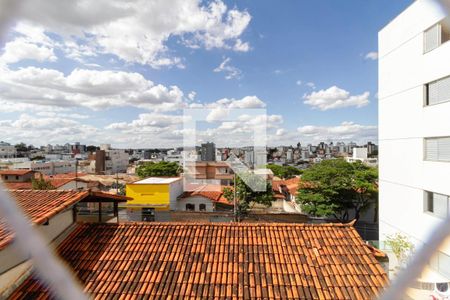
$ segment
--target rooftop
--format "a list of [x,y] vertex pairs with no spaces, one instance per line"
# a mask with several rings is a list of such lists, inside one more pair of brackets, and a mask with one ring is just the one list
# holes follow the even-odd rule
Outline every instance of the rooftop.
[[35,172],[34,171],[27,169],[25,170],[2,170],[0,171],[0,175],[15,175],[19,176],[24,175],[31,173]]
[[194,187],[194,185],[193,185],[189,187],[193,189],[192,190],[186,191],[179,197],[182,198],[186,198],[196,196],[201,196],[211,200],[215,202],[220,202],[227,205],[233,205],[233,203],[230,203],[223,195],[223,190],[224,188],[228,188],[232,189],[233,187],[228,186],[214,185],[201,185]]
[[[179,223],[125,223],[121,224],[81,224],[58,246],[58,252],[73,270],[87,292],[94,298],[141,298],[145,295],[151,299],[159,299],[169,297],[187,299],[209,298],[222,299],[238,298],[243,299],[368,299],[376,297],[387,281],[387,275],[352,226],[339,224],[266,224],[220,223],[211,224]],[[31,275],[13,293],[10,299],[49,298],[48,290]]]
[[[42,190],[10,190],[9,192],[27,217],[35,224],[43,224],[50,218],[79,202],[86,201],[119,202],[124,202],[130,198],[122,196],[109,194],[104,192],[80,191]],[[8,245],[14,239],[14,233],[8,230],[5,219],[0,217],[0,251]]]
[[132,184],[168,184],[172,183],[181,179],[181,177],[151,177],[147,178],[133,182]]
[[[9,193],[16,199],[18,205],[34,224],[43,224],[47,219],[52,217],[81,200],[89,195],[89,191],[82,192],[72,191],[44,190],[16,190]],[[14,235],[11,231],[7,229],[4,218],[0,218],[0,250],[7,246],[13,239]]]

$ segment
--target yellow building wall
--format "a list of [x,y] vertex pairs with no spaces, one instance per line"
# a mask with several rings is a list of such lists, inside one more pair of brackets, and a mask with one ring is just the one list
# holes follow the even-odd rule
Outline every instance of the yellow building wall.
[[127,206],[133,206],[135,205],[145,207],[150,207],[155,208],[158,210],[169,210],[170,206],[170,184],[126,184],[126,196],[134,199],[127,201]]

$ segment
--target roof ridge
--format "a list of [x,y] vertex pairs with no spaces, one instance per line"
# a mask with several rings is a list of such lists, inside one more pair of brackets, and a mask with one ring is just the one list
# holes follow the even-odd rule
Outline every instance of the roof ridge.
[[[92,223],[96,226],[131,226],[136,225],[159,226],[206,226],[221,227],[225,226],[230,227],[291,227],[339,227],[348,228],[353,227],[354,222],[346,223],[266,223],[262,222],[250,223],[224,222],[212,222],[208,223],[196,222],[140,222],[136,221],[136,222],[109,223]],[[83,224],[89,225],[91,223],[79,223],[80,225]]]

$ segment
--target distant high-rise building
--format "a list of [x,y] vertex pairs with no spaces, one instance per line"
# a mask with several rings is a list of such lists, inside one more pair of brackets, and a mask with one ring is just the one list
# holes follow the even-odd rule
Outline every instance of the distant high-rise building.
[[211,142],[206,142],[208,143],[201,144],[201,161],[215,161],[216,159],[216,149],[215,144]]

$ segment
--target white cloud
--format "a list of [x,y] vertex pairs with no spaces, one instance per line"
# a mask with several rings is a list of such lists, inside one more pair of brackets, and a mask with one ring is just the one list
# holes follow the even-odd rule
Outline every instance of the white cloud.
[[277,136],[281,136],[285,134],[286,133],[285,129],[281,128],[279,129],[277,129],[276,134]]
[[227,8],[223,1],[219,0],[213,1],[208,4],[198,0],[177,0],[169,1],[163,0],[149,1],[143,0],[129,1],[111,0],[85,1],[81,0],[69,1],[28,0],[24,2],[18,17],[20,25],[24,20],[28,24],[45,28],[45,31],[57,34],[63,39],[61,46],[70,57],[79,60],[94,53],[106,53],[115,55],[126,62],[143,64],[158,68],[164,66],[175,66],[183,67],[182,60],[171,52],[167,45],[167,41],[172,37],[178,38],[184,44],[189,47],[210,49],[217,48],[243,52],[250,50],[250,45],[246,42],[242,41],[241,36],[250,23],[251,17],[247,11]]
[[188,95],[188,98],[190,101],[194,101],[196,96],[196,92],[195,91],[191,91]]
[[370,52],[365,55],[365,59],[376,60],[378,59],[378,52]]
[[28,59],[35,60],[40,62],[47,61],[56,61],[57,59],[54,53],[53,49],[46,46],[40,46],[36,44],[30,42],[23,38],[17,38],[10,42],[6,43],[3,54],[0,57],[0,61],[9,64],[18,62],[22,60]]
[[308,142],[315,141],[337,141],[335,140],[344,141],[360,141],[377,140],[377,126],[371,125],[365,125],[357,124],[353,122],[344,122],[339,125],[335,126],[323,126],[307,125],[297,128],[297,130],[300,135],[301,140],[307,140]]
[[241,70],[229,64],[231,60],[230,58],[225,58],[223,62],[217,67],[212,71],[217,72],[223,72],[225,73],[225,77],[227,80],[234,79],[240,79],[242,76],[242,74]]
[[306,85],[312,89],[316,89],[315,83],[311,82],[307,82]]
[[297,80],[296,83],[296,85],[300,85],[298,86],[302,85],[302,81],[301,80]]
[[0,132],[8,132],[8,136],[14,137],[14,142],[23,141],[30,144],[39,145],[50,143],[58,143],[63,144],[67,142],[79,140],[82,141],[100,142],[102,140],[106,142],[105,136],[101,136],[98,129],[90,125],[87,125],[74,120],[69,119],[56,116],[48,117],[35,117],[28,114],[22,114],[15,120],[0,121]]
[[62,72],[51,69],[44,69],[33,67],[29,67],[16,70],[5,68],[0,73],[0,101],[4,102],[61,108],[68,107],[86,107],[98,110],[113,107],[133,106],[153,110],[173,110],[183,108],[183,92],[176,86],[167,87],[148,80],[138,73],[118,71],[104,71],[80,69],[76,69],[66,76]]
[[241,99],[237,100],[233,98],[230,99],[226,98],[221,99],[208,105],[208,107],[213,107],[218,106],[227,107],[232,109],[241,108],[239,109],[261,108],[265,108],[266,104],[260,99],[256,96],[246,96]]
[[363,94],[351,96],[349,92],[336,86],[333,86],[325,90],[322,90],[308,94],[304,95],[304,103],[323,111],[333,109],[354,106],[358,107],[362,107],[369,104],[369,92],[364,92]]
[[167,128],[173,125],[182,124],[184,117],[179,115],[174,115],[151,113],[146,113],[144,114],[139,114],[139,118],[129,123],[123,122],[117,123],[113,123],[107,126],[106,129],[119,129],[123,130],[128,129],[135,129],[144,130],[150,127],[163,128]]

